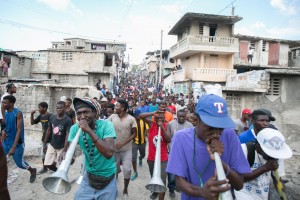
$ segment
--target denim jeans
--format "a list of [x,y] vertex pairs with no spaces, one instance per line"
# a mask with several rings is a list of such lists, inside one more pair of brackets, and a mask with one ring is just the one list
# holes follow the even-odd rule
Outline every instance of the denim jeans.
[[168,187],[170,192],[174,192],[176,185],[175,179],[175,175],[174,174],[168,173]]
[[100,190],[97,190],[91,187],[88,180],[87,174],[85,171],[83,178],[83,179],[78,189],[75,193],[75,195],[74,199],[77,200],[116,200],[118,195],[118,191],[117,186],[116,177],[113,179],[111,181],[106,187]]

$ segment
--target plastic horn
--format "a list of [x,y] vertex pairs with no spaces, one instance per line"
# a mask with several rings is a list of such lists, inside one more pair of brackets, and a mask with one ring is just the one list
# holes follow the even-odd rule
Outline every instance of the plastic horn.
[[[217,176],[218,180],[222,180],[226,179],[226,177],[223,167],[221,159],[218,153],[216,152],[214,152],[215,161],[217,173]],[[221,194],[221,200],[233,200],[232,195],[230,190],[227,191],[222,193]],[[223,187],[227,185],[228,184],[225,184],[221,185],[221,187]]]

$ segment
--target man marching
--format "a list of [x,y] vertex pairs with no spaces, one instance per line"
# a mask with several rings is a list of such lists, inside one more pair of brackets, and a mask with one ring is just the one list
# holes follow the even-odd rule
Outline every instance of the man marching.
[[73,102],[79,124],[72,125],[69,136],[68,141],[72,142],[79,128],[83,131],[79,138],[78,142],[85,156],[85,162],[86,170],[82,181],[78,190],[76,191],[74,199],[79,200],[101,199],[106,200],[115,200],[117,197],[117,185],[115,176],[116,172],[116,166],[113,154],[114,152],[114,139],[117,137],[112,123],[106,120],[97,120],[96,118],[100,113],[100,105],[94,100],[85,96],[84,98],[74,98]]
[[[166,172],[175,174],[176,186],[182,191],[181,198],[183,200],[217,199],[220,192],[228,191],[232,187],[237,190],[243,189],[243,179],[242,175],[251,171],[248,163],[243,153],[241,146],[234,130],[235,124],[232,119],[228,116],[227,104],[224,99],[216,95],[210,94],[201,97],[196,107],[196,113],[199,121],[196,127],[180,130],[172,137],[172,145]],[[216,168],[213,152],[218,152],[222,160],[222,165],[227,178],[226,180],[216,180],[215,172]],[[218,187],[224,184],[227,185],[223,187]]]

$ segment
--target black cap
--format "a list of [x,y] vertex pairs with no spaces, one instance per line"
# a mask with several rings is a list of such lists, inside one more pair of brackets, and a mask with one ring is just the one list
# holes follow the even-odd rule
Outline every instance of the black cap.
[[268,116],[270,121],[274,121],[277,119],[271,115],[273,114],[268,110],[266,109],[258,109],[255,111],[259,111],[264,113]]

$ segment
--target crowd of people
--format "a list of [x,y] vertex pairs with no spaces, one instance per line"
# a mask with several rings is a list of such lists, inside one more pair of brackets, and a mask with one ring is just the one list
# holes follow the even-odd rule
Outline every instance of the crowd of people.
[[[14,107],[16,87],[12,82],[6,85],[7,92],[1,98],[1,109],[0,176],[0,199],[10,199],[6,181],[7,177],[6,157],[12,156],[17,166],[30,172],[29,182],[33,183],[38,175],[49,171],[56,171],[61,160],[63,160],[70,144],[79,131],[78,143],[84,155],[84,162],[85,169],[82,182],[74,195],[74,199],[98,199],[109,200],[118,198],[117,178],[122,171],[123,177],[122,199],[135,199],[128,189],[130,182],[139,178],[138,165],[142,167],[146,154],[150,177],[154,176],[157,141],[160,140],[160,159],[161,180],[168,189],[168,194],[171,199],[175,198],[177,190],[183,200],[204,199],[218,199],[220,193],[230,191],[234,199],[268,199],[271,177],[276,184],[279,196],[285,199],[284,182],[280,177],[284,176],[284,160],[292,157],[292,152],[286,143],[283,135],[269,122],[276,120],[269,110],[261,109],[251,110],[247,108],[243,109],[239,119],[233,120],[229,115],[226,100],[214,94],[206,94],[193,100],[192,95],[177,94],[162,91],[160,87],[150,90],[147,81],[140,81],[135,76],[128,83],[118,87],[116,91],[110,91],[101,86],[101,79],[95,86],[102,91],[103,97],[82,97],[68,98],[64,101],[58,101],[56,105],[56,114],[48,113],[48,104],[44,102],[39,103],[38,110],[31,111],[30,124],[42,124],[42,144],[41,161],[44,167],[38,171],[23,159],[24,147],[24,121],[22,111]],[[226,179],[219,181],[216,175],[215,152],[220,155]],[[150,199],[165,199],[165,192],[151,191]],[[76,161],[74,156],[72,162]]]

